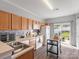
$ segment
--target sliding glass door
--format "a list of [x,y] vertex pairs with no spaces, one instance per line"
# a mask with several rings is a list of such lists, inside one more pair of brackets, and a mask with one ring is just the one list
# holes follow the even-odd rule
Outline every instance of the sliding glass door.
[[59,35],[60,38],[62,42],[70,44],[68,43],[70,43],[71,35],[71,24],[69,23],[55,23],[54,26],[54,35],[57,35],[55,34]]

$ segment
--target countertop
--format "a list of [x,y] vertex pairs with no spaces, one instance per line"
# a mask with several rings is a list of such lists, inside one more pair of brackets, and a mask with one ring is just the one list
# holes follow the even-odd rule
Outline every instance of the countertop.
[[0,41],[0,55],[10,51],[13,51],[13,48],[8,45],[7,44]]
[[35,37],[28,36],[30,37],[28,37],[20,38],[20,36],[16,36],[16,39],[15,37],[16,41],[20,41],[31,40],[36,38],[39,37],[43,36],[44,35],[39,35]]

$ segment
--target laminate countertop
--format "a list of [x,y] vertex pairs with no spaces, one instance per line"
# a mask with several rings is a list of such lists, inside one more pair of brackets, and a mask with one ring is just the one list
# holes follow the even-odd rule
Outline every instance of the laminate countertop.
[[8,45],[7,44],[0,41],[0,55],[10,51],[13,51],[13,48]]

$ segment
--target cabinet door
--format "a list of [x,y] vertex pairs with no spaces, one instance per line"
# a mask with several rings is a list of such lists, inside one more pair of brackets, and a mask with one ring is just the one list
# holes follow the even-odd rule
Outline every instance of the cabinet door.
[[29,30],[32,30],[33,28],[33,21],[30,19],[28,19],[28,20],[29,25],[28,23],[29,27],[28,25]]
[[30,49],[32,50],[28,49],[30,50],[26,52],[20,56],[15,59],[34,59],[34,49]]
[[12,14],[12,30],[21,30],[21,21],[22,17]]
[[0,11],[0,30],[10,30],[11,28],[11,14],[6,12]]
[[39,30],[40,28],[40,21],[37,21],[37,24]]
[[34,23],[34,27],[32,28],[36,29],[40,29],[40,26],[39,21],[35,21],[34,19],[33,25]]
[[28,19],[23,17],[22,18],[22,30],[27,30],[28,28],[28,22],[27,24]]
[[35,39],[31,39],[33,40],[29,40],[31,41],[29,42],[30,46],[33,46],[35,51],[36,47],[36,44]]
[[33,20],[33,29],[36,29],[36,22],[37,21]]
[[11,22],[12,24],[11,19],[11,13],[9,13],[8,18],[8,30],[11,30],[12,25]]

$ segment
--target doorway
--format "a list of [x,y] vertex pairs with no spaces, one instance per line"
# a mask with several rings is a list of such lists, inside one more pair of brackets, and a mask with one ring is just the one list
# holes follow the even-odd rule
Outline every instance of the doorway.
[[68,44],[70,44],[71,36],[71,23],[55,23],[54,26],[54,36],[55,34],[59,35],[60,39],[61,39],[61,43],[66,44],[70,45]]

